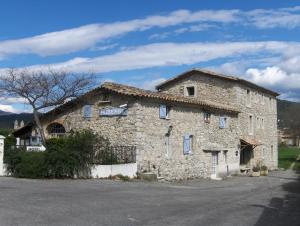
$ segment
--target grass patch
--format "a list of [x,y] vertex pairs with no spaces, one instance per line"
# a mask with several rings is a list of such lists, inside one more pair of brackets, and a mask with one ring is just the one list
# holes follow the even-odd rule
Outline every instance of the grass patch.
[[[286,169],[290,168],[291,164],[296,161],[297,158],[299,154],[300,156],[300,150],[299,148],[291,147],[281,147],[279,148],[278,159],[278,164],[279,168],[283,168]],[[298,160],[295,164],[294,169],[297,168],[299,169],[300,167],[300,163]]]

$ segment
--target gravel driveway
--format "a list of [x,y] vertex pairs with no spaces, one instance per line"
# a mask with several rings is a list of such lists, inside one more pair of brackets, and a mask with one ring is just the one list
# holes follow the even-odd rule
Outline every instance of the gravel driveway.
[[292,171],[277,171],[266,177],[253,178],[247,177],[233,177],[222,181],[200,180],[189,181],[182,183],[170,183],[125,182],[105,180],[34,180],[7,178],[0,178],[0,225],[6,226],[11,225],[26,225],[30,226],[39,225],[112,225],[171,225],[226,225],[230,226],[245,225],[284,225],[288,226],[299,225],[300,219],[300,183],[298,175]]

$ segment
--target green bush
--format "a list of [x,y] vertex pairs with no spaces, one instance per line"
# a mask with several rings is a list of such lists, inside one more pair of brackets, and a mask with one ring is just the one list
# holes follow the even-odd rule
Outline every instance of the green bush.
[[254,166],[252,170],[254,171],[252,172],[259,172],[260,171],[260,167],[258,166]]
[[268,167],[264,165],[262,167],[261,165],[261,170],[264,171],[268,170]]
[[45,154],[42,152],[31,152],[21,151],[17,153],[17,157],[19,161],[16,165],[14,171],[14,176],[22,178],[44,178],[47,174],[47,170],[45,164]]
[[71,178],[83,176],[89,176],[91,167],[97,160],[95,145],[102,147],[105,151],[110,146],[109,142],[104,138],[100,137],[88,130],[85,130],[80,132],[76,132],[65,137],[50,139],[46,142],[46,152],[26,152],[25,150],[15,149],[11,149],[6,155],[7,169],[12,175],[17,177],[38,178]]

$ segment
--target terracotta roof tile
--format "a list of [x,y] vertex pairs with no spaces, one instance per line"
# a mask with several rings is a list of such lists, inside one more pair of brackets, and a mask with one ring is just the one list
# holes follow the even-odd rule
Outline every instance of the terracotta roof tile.
[[236,109],[227,105],[214,102],[205,100],[198,100],[191,98],[184,97],[177,95],[159,92],[155,92],[141,89],[134,87],[115,83],[105,82],[101,87],[101,89],[107,90],[115,93],[123,95],[141,97],[157,99],[165,101],[180,103],[195,105],[202,106],[200,107],[206,108],[226,111],[227,112],[237,113],[240,112]]

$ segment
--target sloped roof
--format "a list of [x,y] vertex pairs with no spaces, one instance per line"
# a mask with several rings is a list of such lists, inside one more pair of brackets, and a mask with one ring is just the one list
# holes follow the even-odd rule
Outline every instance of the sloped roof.
[[[79,104],[84,104],[85,98],[91,97],[103,93],[112,92],[121,95],[136,97],[148,98],[161,100],[167,102],[195,105],[195,106],[199,106],[206,109],[217,110],[236,114],[240,112],[237,109],[223,104],[217,103],[210,101],[200,101],[195,99],[183,97],[182,96],[164,93],[150,91],[130,86],[114,83],[109,82],[105,82],[99,87],[94,89],[79,97],[69,101],[64,104],[57,107],[56,108],[45,113],[40,116],[40,120],[43,121],[62,113],[67,110],[77,106]],[[13,134],[17,134],[22,133],[35,125],[34,121],[28,123],[23,127],[19,129],[14,131]]]
[[212,71],[204,69],[200,69],[196,68],[191,70],[190,70],[178,75],[163,82],[156,86],[157,91],[158,90],[173,82],[177,81],[186,77],[190,75],[198,72],[202,73],[206,75],[213,76],[217,78],[233,82],[239,83],[252,88],[257,89],[261,91],[269,94],[273,96],[277,96],[281,94],[265,88],[261,86],[255,84],[251,82],[244,79],[239,78],[234,76],[230,76],[219,73]]
[[150,98],[170,102],[188,104],[200,106],[200,107],[212,109],[225,111],[227,112],[238,113],[239,111],[233,107],[231,107],[227,105],[214,102],[205,100],[199,100],[195,99],[167,93],[157,92],[150,91],[134,87],[115,83],[110,83],[106,82],[101,86],[101,90],[102,89],[122,95],[138,97]]

